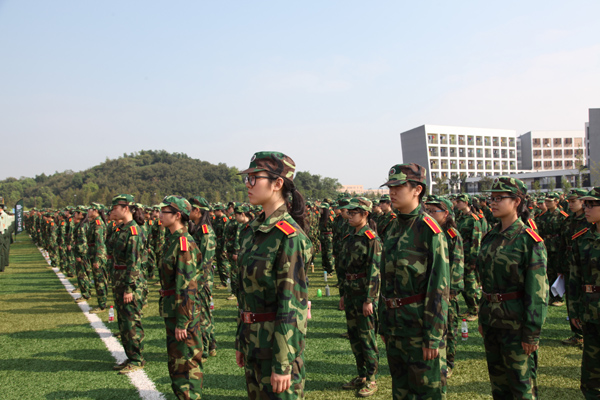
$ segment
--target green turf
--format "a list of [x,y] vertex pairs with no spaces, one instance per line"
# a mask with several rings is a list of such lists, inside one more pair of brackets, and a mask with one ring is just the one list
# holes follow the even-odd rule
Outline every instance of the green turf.
[[[114,361],[84,316],[28,238],[22,233],[11,249],[11,265],[0,276],[0,399],[136,399],[137,393],[126,377],[118,376],[110,369]],[[340,390],[340,385],[356,375],[354,361],[348,342],[339,336],[345,329],[344,314],[337,310],[338,296],[316,298],[317,289],[324,289],[323,275],[318,258],[314,273],[309,273],[313,318],[310,322],[306,348],[307,399],[354,399],[353,393]],[[580,350],[563,346],[560,341],[569,335],[565,308],[550,307],[539,354],[539,375],[540,397],[546,399],[580,399],[579,380]],[[243,372],[235,365],[234,346],[236,308],[234,302],[226,300],[227,291],[216,289],[214,314],[217,330],[218,354],[205,364],[204,399],[246,399]],[[469,323],[470,335],[468,341],[459,343],[456,372],[449,382],[448,399],[478,399],[491,398],[482,341],[474,323]],[[150,305],[144,312],[146,372],[167,399],[176,399],[171,391],[166,362],[164,324],[158,313],[158,286],[151,286]],[[391,399],[391,381],[384,348],[380,342],[380,365],[379,390],[373,399]],[[337,289],[331,287],[331,293],[336,295]],[[99,316],[107,321],[107,313]]]

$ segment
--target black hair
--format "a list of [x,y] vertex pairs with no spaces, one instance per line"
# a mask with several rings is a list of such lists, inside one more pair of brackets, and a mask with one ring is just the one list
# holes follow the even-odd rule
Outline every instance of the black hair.
[[[305,232],[307,230],[305,217],[306,213],[305,201],[303,196],[296,188],[292,180],[284,177],[281,177],[283,181],[282,196],[286,204],[288,213]],[[266,173],[273,178],[280,177],[270,172]]]
[[211,226],[212,226],[212,219],[210,215],[208,210],[200,210],[202,216],[201,217],[199,221],[199,225],[203,225],[205,224]]
[[517,215],[525,222],[529,221],[530,215],[530,211],[528,207],[528,203],[525,198],[524,194],[520,193],[513,197],[517,200],[517,198],[521,200],[519,205],[517,209]]
[[444,211],[448,211],[449,212],[447,217],[445,221],[442,225],[441,227],[445,230],[447,231],[448,229],[453,228],[458,229],[455,221],[452,215],[452,210],[448,210],[445,204],[441,203],[432,203],[429,205],[431,205],[435,206]]
[[107,218],[104,212],[104,210],[100,209],[102,210],[98,210],[99,215],[106,225],[107,221]]
[[[426,193],[426,186],[423,184],[418,182],[412,181],[407,181],[413,189],[416,189],[417,186],[421,186],[422,188],[421,192],[419,195],[419,204],[422,205],[422,200],[424,196]],[[422,206],[421,209],[420,213],[424,213],[423,208]]]
[[134,205],[130,205],[128,206],[132,214],[133,219],[139,226],[143,226],[145,223],[145,219],[144,210],[143,208],[139,208]]

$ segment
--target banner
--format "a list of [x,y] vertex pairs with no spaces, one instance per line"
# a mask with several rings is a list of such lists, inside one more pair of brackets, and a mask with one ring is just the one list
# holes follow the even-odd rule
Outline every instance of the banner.
[[23,209],[23,198],[16,203],[15,208],[15,234],[18,234],[24,230]]

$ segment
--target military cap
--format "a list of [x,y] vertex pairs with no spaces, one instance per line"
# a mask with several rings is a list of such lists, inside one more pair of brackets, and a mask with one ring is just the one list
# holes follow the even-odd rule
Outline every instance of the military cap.
[[379,200],[376,199],[371,202],[373,202],[373,206],[378,206],[379,204]]
[[188,216],[190,215],[191,210],[192,206],[185,198],[178,196],[174,196],[166,196],[162,201],[160,205],[161,208],[169,206],[173,208],[179,212]]
[[214,208],[212,209],[216,211],[219,210],[224,210],[225,208],[225,207],[222,203],[218,202],[219,203],[215,203],[212,208]]
[[600,187],[594,187],[585,195],[584,196],[579,198],[581,200],[587,200],[600,201]]
[[539,203],[544,203],[545,201],[545,197],[543,196],[541,196],[537,198],[536,203],[541,204]]
[[128,194],[119,194],[112,199],[112,206],[119,205],[125,205],[127,206],[134,205],[134,198],[132,195]]
[[501,176],[494,179],[491,189],[485,191],[488,192],[507,192],[512,193],[518,195],[520,194],[525,195],[527,191],[527,187],[522,181],[518,179],[505,176]]
[[426,201],[425,202],[426,204],[430,204],[438,206],[443,209],[449,211],[450,214],[453,215],[453,206],[452,202],[448,199],[441,196],[433,195],[429,195]]
[[571,200],[578,199],[583,196],[587,195],[588,191],[584,189],[577,188],[575,189],[571,189],[567,197],[568,200]]
[[408,164],[397,164],[392,167],[389,171],[388,176],[388,181],[380,186],[395,186],[403,184],[408,181],[412,181],[426,186],[426,169],[423,167],[415,163],[410,163]]
[[546,195],[546,199],[553,200],[558,200],[559,198],[559,194],[556,192],[548,192]]
[[92,202],[89,206],[88,209],[92,209],[100,211],[103,209],[101,204],[100,204],[96,202]]
[[349,198],[344,198],[342,199],[341,199],[337,202],[336,207],[340,209],[349,204],[349,203],[351,199]]
[[372,211],[372,201],[367,198],[363,197],[354,197],[356,198],[351,198],[348,204],[340,207],[340,208],[351,209],[361,209],[370,212]]
[[325,209],[329,209],[329,207],[330,207],[328,203],[322,202],[319,207]]
[[278,176],[293,180],[296,167],[294,161],[289,157],[281,152],[267,151],[262,151],[254,154],[251,159],[249,167],[245,170],[240,172],[239,174],[246,174],[263,171],[270,172]]
[[391,199],[389,194],[385,194],[381,196],[380,201],[380,202],[383,201],[391,202]]
[[461,193],[457,195],[456,194],[455,199],[458,201],[463,201],[469,203],[471,202],[471,198],[469,194],[465,193]]
[[188,199],[188,200],[192,206],[192,207],[197,208],[204,211],[208,211],[210,210],[210,206],[207,200],[204,198],[200,196],[195,196]]
[[250,208],[246,205],[237,203],[234,208],[234,212],[237,213],[245,213],[250,211]]

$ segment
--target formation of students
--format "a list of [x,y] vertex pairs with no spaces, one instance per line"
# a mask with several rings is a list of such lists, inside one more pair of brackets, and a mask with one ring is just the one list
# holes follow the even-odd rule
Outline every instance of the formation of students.
[[[58,211],[31,211],[25,219],[27,229],[36,243],[48,251],[52,264],[69,276],[77,276],[81,302],[91,300],[93,279],[98,306],[89,312],[100,313],[106,310],[109,285],[113,294],[121,340],[129,360],[115,367],[122,375],[144,367],[142,311],[157,273],[161,284],[159,310],[165,322],[169,368],[174,393],[181,399],[201,398],[203,357],[216,356],[215,328],[210,307],[213,286],[232,289],[229,299],[238,301],[239,313],[235,344],[237,365],[245,369],[248,396],[253,399],[304,398],[305,377],[304,353],[308,323],[308,269],[314,267],[315,254],[320,253],[325,274],[336,277],[340,295],[339,308],[345,312],[349,342],[356,361],[357,376],[341,386],[364,398],[376,393],[379,368],[378,333],[385,344],[392,378],[393,398],[446,398],[447,381],[457,367],[455,360],[460,318],[478,322],[484,343],[493,398],[537,398],[537,350],[548,306],[564,306],[562,293],[550,295],[550,286],[559,278],[564,279],[572,336],[562,342],[583,348],[581,390],[588,399],[600,397],[599,319],[600,297],[600,231],[600,188],[571,190],[566,197],[552,192],[539,197],[528,195],[526,186],[518,178],[498,177],[485,195],[427,196],[426,170],[415,163],[393,165],[385,184],[391,193],[376,200],[341,195],[337,198],[306,203],[294,185],[295,162],[280,152],[257,152],[244,172],[249,203],[209,204],[203,197],[166,196],[161,204],[146,208],[124,193],[113,198],[110,210],[97,203]],[[467,310],[459,311],[458,295],[464,298]]]

